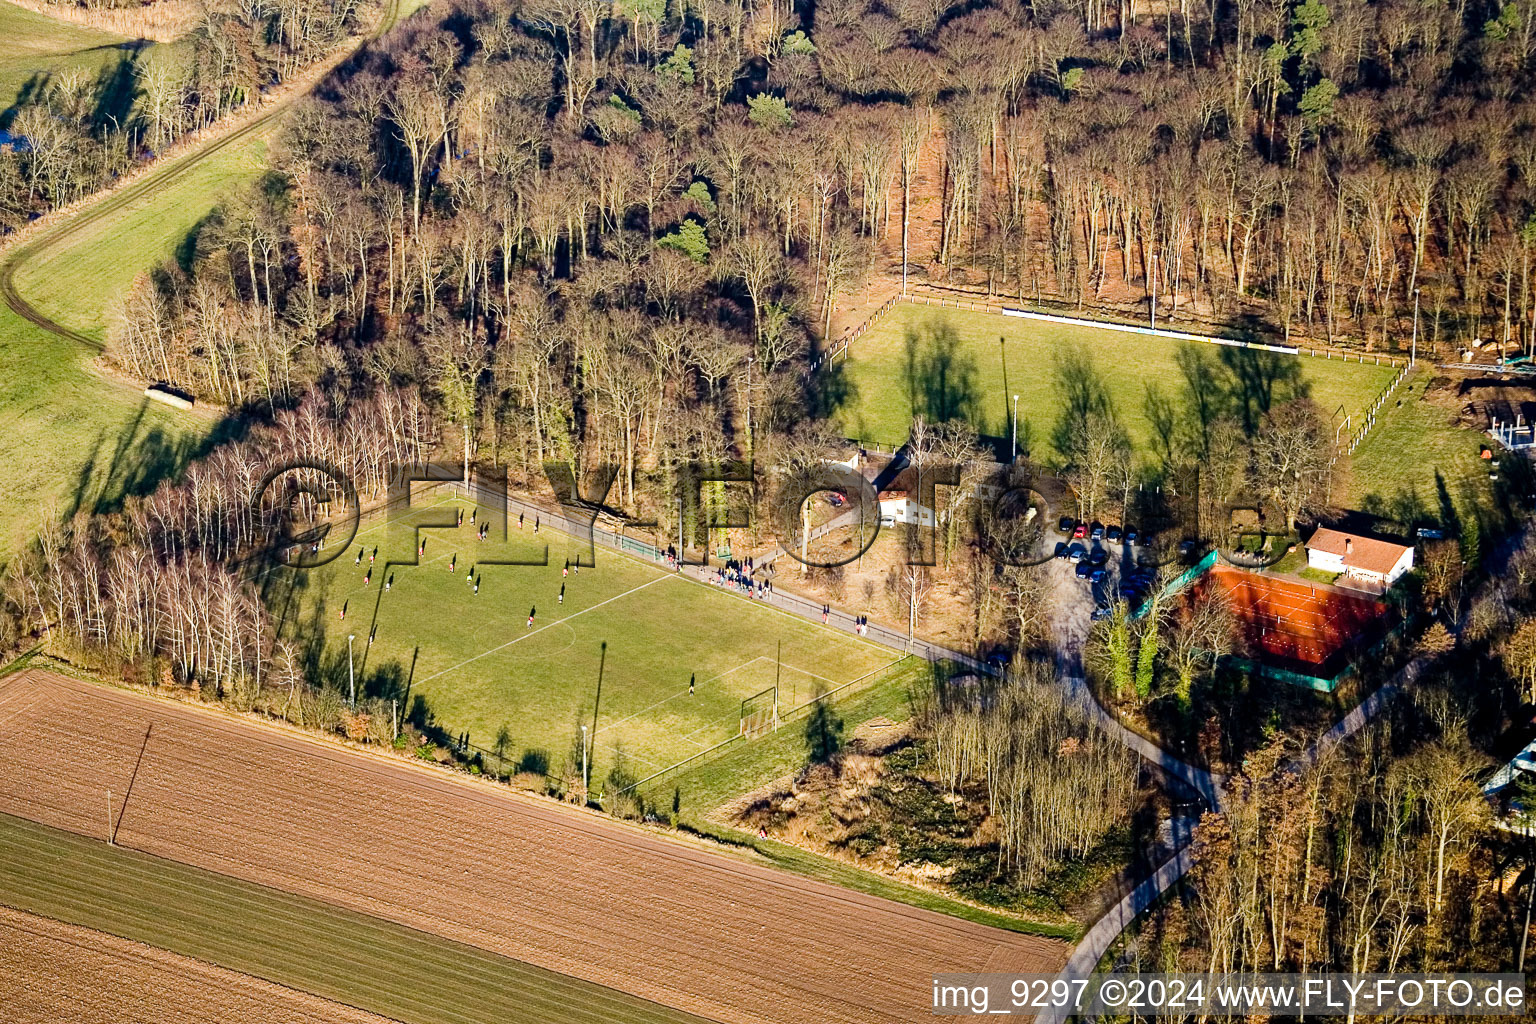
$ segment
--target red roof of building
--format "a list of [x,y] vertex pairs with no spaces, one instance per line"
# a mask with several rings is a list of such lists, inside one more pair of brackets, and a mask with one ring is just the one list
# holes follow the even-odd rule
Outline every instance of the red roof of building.
[[1305,544],[1307,548],[1340,557],[1346,568],[1355,569],[1382,576],[1388,575],[1397,564],[1405,552],[1410,550],[1409,546],[1392,542],[1320,527]]

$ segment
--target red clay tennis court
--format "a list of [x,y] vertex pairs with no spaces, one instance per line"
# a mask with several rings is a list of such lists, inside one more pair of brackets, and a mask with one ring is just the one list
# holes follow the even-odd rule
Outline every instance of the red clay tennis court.
[[1266,660],[1277,659],[1315,668],[1322,667],[1347,649],[1378,635],[1389,614],[1388,606],[1371,598],[1343,593],[1339,589],[1217,565],[1201,577],[1198,586],[1218,586],[1231,605],[1250,651]]

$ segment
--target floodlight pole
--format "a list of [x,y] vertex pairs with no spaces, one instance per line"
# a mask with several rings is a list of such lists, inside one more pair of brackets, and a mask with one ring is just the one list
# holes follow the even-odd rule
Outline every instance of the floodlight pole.
[[588,765],[588,746],[587,742],[588,726],[582,723],[581,727],[582,743],[583,804],[588,801],[589,774]]
[[1012,448],[1011,463],[1016,462],[1017,456],[1017,406],[1019,398],[1019,394],[1013,394],[1012,428],[1011,430]]
[[353,643],[355,639],[355,634],[348,634],[348,641],[349,692],[349,702],[354,711],[356,706],[355,699],[355,678],[353,660]]
[[1150,255],[1150,290],[1151,294],[1150,305],[1150,325],[1152,330],[1156,330],[1156,310],[1157,294],[1156,290],[1157,278],[1157,255],[1154,250]]

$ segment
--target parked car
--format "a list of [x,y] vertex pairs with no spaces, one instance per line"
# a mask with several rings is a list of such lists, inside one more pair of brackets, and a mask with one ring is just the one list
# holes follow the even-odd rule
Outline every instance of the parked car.
[[1074,539],[1083,539],[1087,537],[1088,528],[1086,524],[1078,523],[1071,534]]
[[1093,567],[1089,578],[1094,583],[1100,583],[1106,578],[1108,570],[1100,565]]
[[1120,541],[1122,535],[1121,530],[1118,526],[1112,525],[1106,528],[1105,533],[1105,539],[1109,542],[1116,542]]
[[1097,548],[1091,552],[1088,558],[1089,563],[1096,567],[1101,567],[1106,565],[1108,561],[1108,552],[1102,548]]
[[1130,545],[1135,543],[1141,538],[1137,530],[1133,528],[1127,528],[1124,532],[1123,538],[1125,544]]
[[1065,542],[1059,542],[1055,544],[1054,557],[1060,559],[1064,559],[1068,557],[1068,544]]
[[1082,562],[1087,554],[1086,548],[1081,543],[1072,543],[1067,550],[1067,557],[1071,562],[1076,563]]
[[1104,535],[1104,528],[1102,524],[1096,522],[1091,525],[1091,539],[1097,541],[1102,539]]
[[1106,605],[1100,605],[1095,607],[1091,615],[1092,621],[1099,621],[1109,617],[1112,612],[1111,608]]
[[1087,561],[1080,561],[1077,565],[1075,571],[1076,576],[1080,579],[1089,579],[1095,570]]
[[1077,524],[1075,518],[1068,516],[1063,516],[1059,519],[1058,526],[1058,532],[1065,534],[1071,534]]
[[1191,538],[1180,542],[1178,549],[1180,559],[1190,559],[1194,557],[1199,549],[1199,543]]

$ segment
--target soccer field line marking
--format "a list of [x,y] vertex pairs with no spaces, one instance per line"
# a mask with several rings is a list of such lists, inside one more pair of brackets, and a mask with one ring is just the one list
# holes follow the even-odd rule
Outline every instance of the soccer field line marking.
[[[625,717],[598,727],[597,732],[617,727],[666,703],[681,695],[686,695],[688,691],[686,687],[657,701],[651,705]],[[707,685],[761,659],[766,656],[758,656],[701,682],[696,683],[696,687]]]
[[[424,568],[441,562],[446,558],[455,557],[457,552],[451,552],[444,555],[440,555],[426,560],[419,560],[415,563],[390,563],[386,562],[380,570],[381,574],[392,565],[396,568]],[[361,593],[367,593],[383,586],[384,580],[381,575],[381,580],[379,584],[370,583],[346,592],[342,596],[344,601],[350,601],[351,597]],[[358,566],[351,567],[355,570]]]
[[589,607],[526,632],[507,642],[482,652],[455,665],[423,678],[420,682],[424,683],[461,668],[482,658],[500,651],[557,625],[567,623],[573,619],[673,577],[668,575],[664,575],[630,589]]
[[[616,753],[622,752],[625,757],[640,761],[647,765],[653,769],[660,769],[666,767],[666,765],[643,755],[634,752],[633,750],[620,748],[619,743],[616,741],[607,745]],[[594,738],[594,747],[597,742]]]
[[[365,529],[360,529],[348,542],[346,549],[331,562],[339,561],[350,549],[350,545],[362,537],[389,526],[393,520],[386,514],[382,521],[377,522]],[[280,562],[276,564],[264,567],[253,577],[253,581],[261,579],[283,568],[301,568],[297,566],[293,566]],[[443,498],[429,505],[423,505],[418,508],[414,508],[413,511],[426,511],[436,508],[455,499],[452,498]],[[429,529],[450,529],[447,527],[425,527]],[[397,520],[393,521],[397,523],[401,521]]]
[[787,670],[792,671],[804,676],[830,684],[834,688],[842,685],[849,680],[840,681],[831,677],[823,676],[806,669],[791,665],[782,666]]
[[[703,748],[707,746],[706,744],[696,738],[698,734],[708,729],[715,727],[721,723],[730,721],[730,716],[721,716],[719,719],[711,721],[679,737],[693,743]],[[739,727],[740,720],[738,715],[737,722]]]

